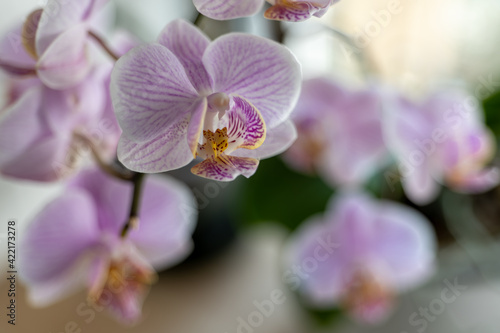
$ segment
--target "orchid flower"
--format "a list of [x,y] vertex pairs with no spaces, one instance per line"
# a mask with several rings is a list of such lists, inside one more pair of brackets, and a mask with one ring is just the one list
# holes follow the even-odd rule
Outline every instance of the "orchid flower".
[[333,186],[341,186],[359,185],[388,162],[388,153],[383,139],[381,119],[382,115],[382,103],[379,94],[371,88],[357,91],[350,91],[344,88],[339,84],[327,78],[316,78],[304,82],[300,98],[295,109],[291,115],[299,133],[298,139],[284,155],[285,161],[296,170],[306,173],[318,173]]
[[[324,15],[330,6],[339,1],[337,0],[317,0],[313,1],[297,0],[266,0],[272,6],[266,10],[265,17],[269,19],[287,21],[298,22],[306,20],[313,16],[320,17]],[[192,0],[195,6],[199,12],[208,17],[218,20],[225,20],[254,15],[260,11],[266,1],[262,0]]]
[[118,158],[129,169],[144,173],[156,173],[184,167],[196,157],[205,159],[192,168],[192,172],[200,176],[222,181],[229,181],[241,174],[249,178],[255,171],[260,159],[279,154],[291,145],[296,136],[294,125],[287,119],[299,96],[301,77],[300,65],[287,48],[264,38],[238,33],[223,36],[212,42],[198,29],[185,21],[177,20],[167,25],[156,42],[137,47],[124,56],[117,62],[112,75],[111,92],[115,112],[123,133],[118,146]]
[[47,306],[71,294],[81,288],[86,287],[89,293],[89,301],[105,307],[125,322],[134,322],[139,319],[143,299],[155,277],[154,269],[159,270],[172,265],[183,259],[191,250],[191,238],[196,216],[196,203],[189,189],[182,184],[167,177],[150,177],[146,179],[143,194],[139,228],[131,230],[125,238],[120,236],[120,232],[127,218],[127,209],[132,191],[132,184],[109,177],[96,169],[90,169],[82,172],[68,184],[62,195],[47,205],[35,218],[26,230],[20,244],[20,275],[26,284],[30,301],[36,306]]
[[[444,184],[457,191],[467,193],[477,193],[489,190],[500,183],[500,177],[498,168],[485,166],[495,155],[495,141],[492,133],[484,124],[482,112],[475,99],[460,92],[448,92],[436,93],[421,103],[410,101],[401,96],[394,98],[393,103],[389,103],[389,111],[384,122],[385,126],[386,139],[388,146],[397,158],[402,185],[408,198],[418,204],[426,204],[435,199],[439,192],[440,184]],[[393,177],[389,177],[388,181],[393,181]]]
[[[25,76],[9,71],[7,106],[0,114],[0,173],[12,177],[40,181],[52,181],[67,176],[75,171],[87,155],[88,145],[81,140],[82,136],[92,141],[102,158],[109,159],[115,157],[117,144],[121,131],[116,120],[109,95],[109,84],[112,65],[107,61],[100,64],[94,64],[85,78],[75,86],[60,90],[55,90],[47,86],[36,76]],[[7,35],[0,43],[0,59],[7,60],[11,63],[16,60],[27,65],[34,64],[34,60],[29,56],[24,48],[16,48]],[[120,54],[125,54],[136,43],[130,35],[121,31],[112,39],[113,47]],[[20,33],[20,27],[13,34]]]
[[[89,0],[69,1],[49,0],[44,8],[33,12],[28,18],[21,33],[15,39],[12,34],[9,43],[16,43],[15,57],[5,59],[0,54],[0,68],[20,75],[35,74],[49,87],[53,89],[65,89],[76,85],[86,78],[92,67],[92,62],[89,56],[89,46],[90,38],[89,33],[93,33],[93,28],[96,24],[100,10],[109,0]],[[22,55],[21,47],[28,52]]]
[[414,288],[423,282],[433,274],[436,248],[436,240],[429,223],[422,215],[412,209],[397,203],[386,201],[377,201],[364,194],[358,193],[344,193],[335,199],[324,216],[315,216],[305,222],[292,238],[289,244],[289,263],[298,267],[303,273],[299,286],[301,292],[312,306],[322,308],[337,306],[344,308],[356,320],[367,323],[377,323],[387,318],[394,306],[396,294]]
[[[95,142],[104,157],[114,155],[120,131],[112,110],[107,93],[107,85],[109,81],[110,66],[103,66],[93,70],[84,81],[75,87],[65,90],[53,90],[45,86],[38,80],[30,81],[28,87],[22,86],[19,98],[5,109],[0,116],[0,173],[7,176],[38,181],[52,181],[66,176],[78,167],[86,154],[87,148],[78,137],[82,135],[89,138],[95,137]],[[12,89],[19,90],[18,86],[26,83],[14,81]]]

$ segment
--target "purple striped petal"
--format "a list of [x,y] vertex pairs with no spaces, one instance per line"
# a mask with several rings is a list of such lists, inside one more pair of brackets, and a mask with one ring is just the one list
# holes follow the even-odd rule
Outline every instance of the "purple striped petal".
[[269,1],[273,6],[266,10],[264,16],[269,19],[296,22],[300,22],[309,19],[312,15],[319,17],[323,16],[330,5],[337,1],[327,0],[306,1],[300,0],[275,0]]
[[259,111],[250,103],[243,98],[236,96],[232,96],[232,103],[230,111],[228,113],[228,119],[227,132],[229,141],[233,140],[242,139],[243,141],[237,148],[254,149],[260,147],[266,138],[266,126]]
[[173,128],[180,133],[184,131],[179,125],[185,122],[193,111],[194,103],[198,97],[198,93],[192,85],[182,65],[174,54],[165,47],[155,43],[137,47],[118,60],[112,73],[111,86],[111,94],[116,115],[126,138],[140,142],[151,140],[158,140],[159,135],[170,139],[179,140],[171,135],[165,133],[165,128]]
[[137,172],[152,173],[163,172],[183,167],[193,160],[193,154],[192,145],[199,137],[199,130],[203,123],[201,115],[206,111],[206,99],[201,99],[192,105],[193,113],[193,117],[189,114],[176,123],[165,129],[156,138],[142,142],[136,142],[129,138],[126,133],[123,134],[118,145],[118,158],[126,167]]
[[90,69],[90,65],[88,57],[85,51],[87,34],[87,31],[84,26],[79,25],[71,28],[58,36],[50,45],[40,57],[36,67],[39,78],[48,86],[54,89],[64,89],[73,86],[79,82],[86,76]]
[[140,223],[139,228],[131,231],[130,239],[149,262],[157,269],[163,269],[174,264],[183,259],[189,254],[192,248],[191,236],[196,222],[197,214],[197,205],[192,193],[185,185],[169,177],[163,176],[151,176],[146,179],[141,207]]
[[287,119],[299,96],[301,83],[301,71],[300,66],[295,57],[286,47],[261,37],[237,33],[233,33],[217,38],[207,49],[203,57],[203,62],[214,83],[214,91],[238,95],[244,98],[259,110],[267,126],[273,128]]
[[297,132],[295,126],[292,121],[288,120],[273,129],[268,129],[264,143],[258,148],[253,150],[239,149],[231,153],[232,156],[247,157],[258,159],[265,159],[282,153],[290,147],[297,138]]
[[216,158],[210,157],[195,166],[190,170],[194,174],[202,177],[219,181],[229,181],[234,180],[237,176],[242,175],[248,178],[254,174],[258,166],[259,162],[258,160],[252,158],[238,157],[223,154]]
[[265,2],[262,0],[193,0],[194,5],[199,12],[208,17],[217,20],[227,20],[242,17],[251,16],[259,12]]
[[60,274],[65,274],[81,256],[95,244],[99,237],[98,227],[96,222],[97,214],[95,205],[90,196],[84,192],[75,190],[66,193],[45,207],[28,227],[20,244],[20,269],[24,280],[30,285],[48,282],[53,279],[57,279]]
[[212,91],[212,84],[208,75],[203,65],[202,60],[203,55],[210,42],[209,38],[201,31],[198,28],[187,22],[179,19],[168,24],[160,34],[158,42],[169,49],[173,53],[174,53],[183,66],[191,82],[200,94],[209,95]]

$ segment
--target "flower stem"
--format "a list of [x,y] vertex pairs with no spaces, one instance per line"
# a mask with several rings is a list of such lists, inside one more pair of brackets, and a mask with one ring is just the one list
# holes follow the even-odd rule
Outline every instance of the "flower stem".
[[81,140],[91,151],[94,159],[102,171],[111,176],[119,179],[129,181],[133,181],[135,174],[134,172],[125,169],[119,170],[115,165],[107,163],[103,157],[102,157],[100,152],[97,146],[86,136],[80,133],[75,133],[74,135],[76,139]]
[[198,27],[200,26],[201,22],[204,17],[204,15],[198,12],[198,13],[194,21],[193,20],[193,25],[197,26]]
[[142,189],[143,181],[146,175],[141,173],[136,173],[132,181],[134,188],[132,196],[132,201],[130,209],[129,218],[127,222],[122,229],[121,234],[122,239],[127,235],[130,230],[138,226],[139,220],[139,214],[141,198]]
[[89,31],[88,33],[90,37],[92,37],[102,48],[112,59],[116,61],[120,58],[107,44],[102,38],[92,31]]

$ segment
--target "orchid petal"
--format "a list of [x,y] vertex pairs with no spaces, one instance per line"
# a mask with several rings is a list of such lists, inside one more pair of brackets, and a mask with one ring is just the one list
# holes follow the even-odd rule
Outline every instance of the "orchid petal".
[[292,121],[288,120],[272,129],[269,129],[266,134],[266,138],[263,144],[258,148],[253,150],[239,149],[231,153],[232,156],[247,157],[258,159],[265,159],[282,153],[290,147],[297,138],[297,131]]
[[129,138],[127,135],[123,134],[118,145],[118,157],[121,162],[130,169],[139,172],[150,173],[163,172],[183,167],[193,160],[193,149],[194,143],[199,139],[199,132],[203,123],[203,115],[206,109],[206,99],[200,99],[190,108],[194,110],[192,118],[190,114],[184,116],[182,120],[165,129],[155,138],[151,140],[143,142],[136,142]]
[[64,89],[76,85],[86,76],[90,69],[90,64],[85,51],[87,32],[84,26],[79,25],[69,29],[57,37],[50,45],[40,57],[37,63],[37,72],[40,79],[48,86],[53,89]]
[[119,59],[114,68],[111,81],[111,94],[116,114],[121,127],[129,139],[139,142],[150,140],[157,140],[159,135],[165,136],[165,129],[171,127],[179,128],[178,123],[183,123],[192,111],[193,104],[198,98],[198,94],[186,74],[182,65],[174,54],[165,47],[159,44],[150,44],[137,47]]
[[201,31],[191,24],[183,20],[175,20],[167,25],[161,33],[157,42],[166,47],[176,56],[183,66],[191,82],[198,92],[208,94],[212,91],[210,79],[203,65],[202,60],[203,55],[210,42],[209,38]]
[[32,88],[23,94],[18,101],[3,112],[0,117],[0,152],[0,167],[2,168],[8,163],[16,158],[32,145],[46,130],[42,120],[40,117],[39,112],[42,96],[42,91],[38,85]]
[[318,8],[314,6],[308,1],[299,1],[281,0],[277,0],[275,5],[267,9],[264,15],[267,19],[286,21],[295,22],[300,22],[309,19],[312,15],[318,11]]
[[71,142],[71,137],[51,134],[44,137],[40,138],[19,156],[2,167],[1,171],[4,175],[17,178],[38,181],[48,182],[57,180],[65,177],[74,172],[73,162],[71,160],[72,156],[69,150]]
[[45,6],[41,17],[39,26],[36,35],[36,46],[38,55],[43,54],[58,37],[66,31],[71,29],[76,25],[85,25],[80,24],[88,20],[102,7],[110,0],[87,0],[71,1],[49,0]]
[[254,174],[258,166],[259,162],[258,160],[251,158],[239,157],[222,154],[222,155],[216,158],[210,157],[206,159],[192,168],[191,171],[194,174],[202,177],[219,181],[229,181],[234,180],[237,176],[242,175],[248,178]]
[[225,20],[249,16],[251,16],[259,12],[265,2],[262,0],[244,0],[246,1],[238,0],[192,0],[197,10],[202,14],[210,18],[217,20]]
[[390,274],[387,278],[391,279],[390,285],[398,291],[406,290],[413,287],[430,277],[434,270],[434,263],[437,244],[433,230],[425,217],[416,211],[397,203],[390,202],[380,203],[377,209],[378,212],[374,222],[376,226],[373,231],[371,243],[372,249],[371,256],[384,258],[385,263],[389,265],[390,269]]
[[266,126],[259,111],[250,103],[243,98],[237,96],[233,96],[231,110],[228,114],[227,134],[229,139],[242,139],[243,141],[237,148],[255,149],[261,146],[265,140],[266,136]]
[[22,43],[22,27],[17,27],[17,28],[7,33],[4,38],[0,42],[0,68],[13,75],[20,75],[33,74],[35,67],[35,61],[26,51]]
[[273,128],[287,119],[297,101],[300,92],[301,80],[301,71],[300,66],[296,59],[288,49],[281,45],[263,38],[239,33],[232,33],[218,38],[213,43],[209,45],[203,57],[203,62],[214,83],[213,91],[241,96],[254,105],[260,112],[267,126]]
[[55,200],[47,206],[43,210],[26,230],[20,246],[20,268],[24,280],[30,285],[44,284],[59,278],[62,274],[66,274],[73,265],[84,253],[95,245],[99,236],[96,220],[97,215],[93,200],[83,191],[71,191]]

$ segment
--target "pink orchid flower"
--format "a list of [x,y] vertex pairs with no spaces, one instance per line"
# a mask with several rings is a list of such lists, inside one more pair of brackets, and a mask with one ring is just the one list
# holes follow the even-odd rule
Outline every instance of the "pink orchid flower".
[[[113,111],[109,91],[110,78],[112,65],[108,60],[98,64],[94,64],[85,78],[75,86],[60,90],[55,90],[47,86],[36,76],[25,76],[9,71],[7,107],[0,112],[0,173],[6,176],[38,181],[52,181],[71,175],[85,160],[89,151],[86,143],[81,141],[81,136],[91,140],[104,159],[110,159],[115,157],[118,140],[121,133]],[[12,44],[8,34],[0,43],[0,59],[10,61],[16,60],[18,64],[34,64],[34,60],[29,56],[24,48],[16,48],[16,43]],[[120,54],[124,54],[136,43],[130,35],[124,32],[118,32],[112,40],[113,48]]]
[[89,0],[69,1],[49,0],[43,9],[33,12],[28,18],[22,30],[17,35],[11,34],[8,41],[15,52],[14,57],[3,58],[0,53],[0,67],[9,72],[21,75],[37,75],[45,85],[53,89],[65,89],[79,84],[88,74],[92,69],[93,65],[89,47],[91,38],[88,34],[97,29],[98,15],[101,9],[109,0]]
[[377,201],[364,194],[356,193],[345,193],[335,199],[324,216],[315,216],[305,222],[292,238],[289,245],[289,262],[301,269],[300,291],[312,306],[320,308],[342,307],[356,320],[366,323],[374,323],[381,322],[390,315],[397,294],[416,287],[430,277],[433,272],[436,249],[436,240],[430,225],[424,217],[412,209],[397,203],[386,201]]
[[143,298],[156,277],[154,269],[159,270],[172,265],[183,259],[191,250],[191,238],[196,216],[196,203],[189,189],[182,184],[167,177],[150,177],[146,179],[140,211],[140,226],[136,229],[132,229],[124,239],[119,234],[126,221],[132,190],[132,184],[110,178],[97,169],[89,169],[81,173],[69,183],[63,194],[47,205],[27,228],[20,244],[20,275],[27,287],[30,301],[36,306],[47,306],[86,286],[89,293],[89,302],[107,308],[120,319],[128,323],[139,320]]
[[232,180],[240,174],[249,177],[255,172],[260,159],[281,153],[294,141],[296,134],[293,124],[287,119],[299,96],[301,77],[300,65],[288,49],[283,46],[260,37],[237,33],[223,36],[212,42],[198,29],[185,21],[177,20],[167,25],[156,42],[137,47],[128,53],[117,62],[112,75],[111,92],[116,115],[123,132],[118,148],[118,157],[125,166],[132,170],[145,173],[163,172],[185,166],[198,156],[204,160],[192,168],[193,173],[203,177],[224,181]]
[[333,186],[345,186],[360,185],[365,181],[375,172],[387,164],[389,155],[384,143],[382,131],[382,101],[378,93],[373,89],[350,91],[344,88],[339,84],[327,78],[316,78],[304,82],[299,100],[295,109],[291,115],[299,133],[298,139],[284,155],[285,161],[296,170],[306,173],[318,173]]
[[[389,103],[389,110],[384,124],[387,144],[398,160],[398,166],[403,187],[408,198],[418,204],[426,204],[435,199],[439,192],[441,183],[457,191],[467,193],[477,193],[489,190],[500,183],[499,171],[497,167],[488,167],[487,163],[495,156],[495,141],[492,133],[485,125],[480,107],[475,99],[460,92],[449,92],[437,93],[420,103],[410,101],[400,96],[394,98],[394,103]],[[388,181],[394,181],[393,177],[388,177]]]
[[[317,0],[313,1],[297,0],[266,0],[271,6],[265,13],[265,17],[269,19],[296,22],[307,20],[313,16],[320,17],[324,15],[330,6],[339,1],[337,0]],[[260,11],[266,1],[262,0],[192,0],[195,6],[199,12],[208,17],[218,20],[225,20],[254,15]]]

